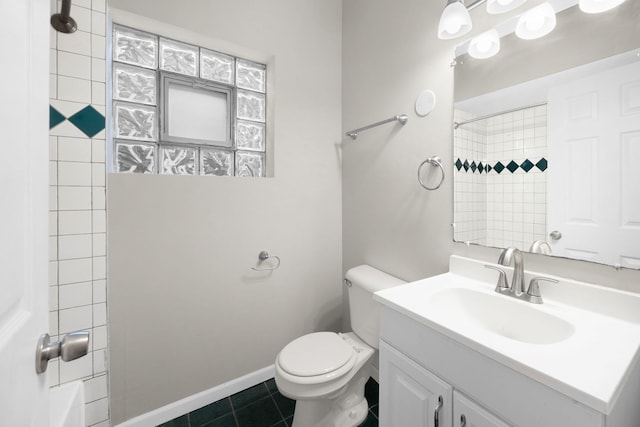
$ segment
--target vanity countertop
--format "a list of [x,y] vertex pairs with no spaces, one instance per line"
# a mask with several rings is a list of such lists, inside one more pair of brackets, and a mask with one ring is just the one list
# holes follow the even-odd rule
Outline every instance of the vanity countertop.
[[[374,298],[382,304],[395,310],[503,364],[604,414],[610,413],[633,367],[638,361],[640,345],[640,295],[599,286],[526,271],[526,285],[531,277],[544,276],[560,280],[557,284],[539,283],[544,304],[533,304],[494,292],[497,273],[483,267],[486,263],[452,255],[448,273],[376,292]],[[483,311],[479,304],[491,304],[491,309]],[[500,266],[506,270],[510,280],[511,268]],[[525,331],[519,336],[518,325]]]

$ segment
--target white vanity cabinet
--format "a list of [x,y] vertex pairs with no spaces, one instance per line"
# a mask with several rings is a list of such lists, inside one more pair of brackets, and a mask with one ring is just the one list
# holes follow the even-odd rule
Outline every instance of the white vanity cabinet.
[[381,427],[509,427],[508,425],[473,402],[457,391],[451,386],[382,340],[380,344],[380,404],[379,423]]
[[[380,427],[462,427],[461,417],[464,413],[467,427],[608,427],[602,414],[497,362],[414,320],[388,307],[382,307],[380,354]],[[443,405],[440,411],[439,424],[435,424],[434,416],[440,395],[443,399]]]

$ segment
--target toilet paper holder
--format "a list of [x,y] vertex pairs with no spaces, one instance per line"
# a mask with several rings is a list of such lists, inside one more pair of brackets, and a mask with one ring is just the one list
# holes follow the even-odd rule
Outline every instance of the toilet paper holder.
[[273,258],[278,262],[276,264],[270,267],[264,267],[260,268],[252,267],[252,270],[257,271],[271,271],[275,270],[279,267],[281,262],[280,257],[275,255],[270,255],[265,249],[258,254],[259,261],[259,265],[266,261]]

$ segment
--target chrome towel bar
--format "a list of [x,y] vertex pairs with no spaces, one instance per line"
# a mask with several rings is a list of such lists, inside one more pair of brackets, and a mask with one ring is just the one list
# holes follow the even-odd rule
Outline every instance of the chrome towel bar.
[[260,252],[258,256],[259,260],[259,264],[262,264],[263,262],[273,258],[278,262],[274,265],[270,267],[262,267],[260,268],[252,267],[252,270],[257,271],[272,271],[277,269],[280,265],[281,261],[279,257],[274,255],[270,255],[266,250],[264,250]]
[[359,132],[373,128],[387,123],[396,121],[400,122],[403,126],[408,120],[408,116],[404,114],[400,114],[392,117],[388,119],[377,122],[360,128],[350,131],[346,132],[346,136],[348,136],[354,140],[358,137]]

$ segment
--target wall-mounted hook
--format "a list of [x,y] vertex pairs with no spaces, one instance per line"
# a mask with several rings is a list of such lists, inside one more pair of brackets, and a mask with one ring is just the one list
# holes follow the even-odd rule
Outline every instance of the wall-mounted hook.
[[258,256],[260,264],[272,258],[275,258],[277,262],[274,266],[271,267],[261,268],[252,267],[252,270],[257,271],[272,271],[277,269],[280,265],[281,261],[279,257],[274,255],[272,256],[265,250],[264,250],[260,252]]

